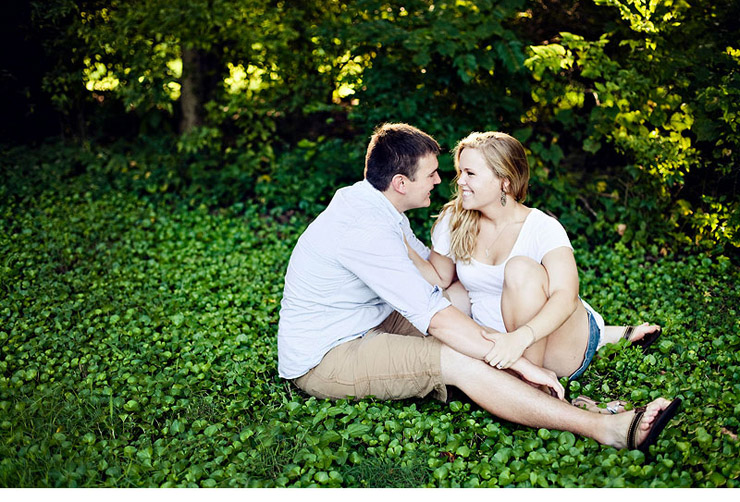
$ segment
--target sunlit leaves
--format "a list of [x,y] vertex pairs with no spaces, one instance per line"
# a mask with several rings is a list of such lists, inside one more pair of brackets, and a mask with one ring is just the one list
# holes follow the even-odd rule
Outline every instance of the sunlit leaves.
[[[653,38],[636,37],[633,31],[604,33],[596,40],[588,40],[577,33],[561,32],[558,42],[530,47],[532,56],[525,62],[540,84],[531,91],[536,108],[526,117],[537,122],[546,120],[550,114],[566,127],[578,128],[583,150],[594,156],[594,179],[614,176],[624,188],[613,191],[614,198],[598,197],[592,202],[606,208],[605,216],[619,226],[621,239],[645,242],[661,234],[665,236],[655,239],[666,245],[689,240],[676,229],[689,225],[697,229],[694,242],[709,248],[738,243],[725,232],[711,238],[705,230],[718,222],[703,221],[703,215],[711,213],[716,220],[722,219],[732,235],[736,234],[737,220],[729,221],[719,215],[730,208],[723,203],[716,214],[704,200],[704,194],[691,187],[693,205],[702,210],[687,212],[685,197],[678,204],[676,194],[686,192],[686,181],[699,169],[711,177],[716,171],[715,165],[726,175],[732,175],[716,145],[713,153],[701,142],[720,138],[709,124],[706,105],[696,103],[693,98],[698,91],[699,102],[710,103],[729,109],[736,100],[708,98],[731,87],[725,82],[717,87],[696,85],[686,76],[695,75],[713,83],[726,78],[698,68],[693,61],[707,61],[708,66],[727,63],[719,52],[694,45],[695,40],[681,30],[690,30],[698,35],[700,23],[684,24],[680,29],[675,21],[688,8],[685,3],[669,4],[632,0],[624,2],[610,0],[596,3],[618,6],[624,18],[631,21],[633,30],[652,32]],[[621,173],[608,173],[609,168],[597,167],[598,159],[620,154]],[[657,211],[667,216],[654,222],[662,230],[643,226],[644,216]],[[736,135],[731,134],[717,142],[734,144]],[[678,48],[675,37],[686,37],[686,47]],[[728,161],[733,155],[734,147],[725,150]],[[677,15],[659,15],[665,8]],[[725,192],[720,186],[711,191]]]
[[689,9],[690,5],[686,2],[681,1],[673,2],[667,2],[656,0],[595,0],[595,3],[617,8],[623,20],[628,21],[630,28],[636,32],[645,33],[656,33],[662,30],[667,25],[676,25],[681,23],[677,22],[683,17],[685,11]]
[[[356,4],[355,22],[343,26],[343,39],[352,53],[369,57],[370,62],[362,72],[363,87],[355,93],[359,103],[352,116],[371,127],[385,120],[402,120],[424,125],[442,141],[453,143],[452,130],[459,121],[460,127],[481,128],[481,122],[494,123],[498,117],[522,106],[516,98],[527,84],[525,80],[516,77],[523,69],[524,54],[523,45],[506,25],[506,21],[516,15],[521,2],[460,2],[431,5],[427,2],[412,2],[399,9],[382,2],[367,0]],[[497,99],[483,103],[483,96],[496,95]],[[436,123],[434,116],[445,116],[443,123]]]

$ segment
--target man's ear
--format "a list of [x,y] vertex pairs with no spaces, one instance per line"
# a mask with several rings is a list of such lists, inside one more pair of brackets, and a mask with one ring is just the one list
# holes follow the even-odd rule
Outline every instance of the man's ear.
[[406,193],[406,184],[408,181],[404,175],[400,174],[396,174],[391,181],[391,187],[398,193],[405,195]]

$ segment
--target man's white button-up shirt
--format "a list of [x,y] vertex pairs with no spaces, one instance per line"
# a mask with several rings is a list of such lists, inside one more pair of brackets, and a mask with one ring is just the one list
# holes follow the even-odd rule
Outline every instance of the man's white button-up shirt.
[[280,376],[289,380],[301,376],[317,365],[328,351],[339,344],[364,335],[370,329],[378,325],[394,310],[406,317],[419,331],[426,333],[431,319],[436,313],[450,305],[439,288],[426,282],[408,256],[403,237],[425,259],[430,251],[412,232],[407,217],[398,211],[385,196],[364,179],[351,186],[338,190],[329,205],[308,227],[296,244],[287,269],[278,330],[278,355]]

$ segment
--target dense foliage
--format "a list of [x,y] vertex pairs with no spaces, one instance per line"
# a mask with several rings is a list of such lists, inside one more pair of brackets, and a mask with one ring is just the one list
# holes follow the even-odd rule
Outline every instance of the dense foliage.
[[[740,87],[739,4],[733,1],[573,0],[436,1],[411,0],[400,5],[379,0],[289,2],[266,0],[131,1],[53,0],[19,4],[9,11],[7,36],[24,41],[17,50],[4,55],[1,102],[9,113],[2,134],[25,140],[48,134],[55,122],[64,137],[106,143],[123,138],[175,142],[181,163],[168,187],[184,183],[208,191],[212,178],[229,177],[234,188],[250,195],[256,182],[265,194],[298,192],[305,184],[302,178],[287,186],[298,169],[309,168],[322,198],[347,179],[346,169],[316,170],[315,159],[293,165],[306,144],[313,152],[354,152],[363,145],[372,128],[383,121],[408,121],[432,133],[447,149],[472,130],[491,129],[509,131],[523,141],[533,157],[532,202],[567,220],[570,231],[604,241],[658,246],[672,251],[691,244],[712,253],[736,255],[740,243],[738,93]],[[272,207],[299,209],[289,196],[268,201]],[[334,154],[327,162],[357,167]],[[237,202],[233,192],[221,204]]]
[[458,396],[449,405],[431,401],[321,401],[304,395],[277,377],[275,336],[284,269],[294,242],[308,221],[303,215],[265,215],[260,204],[248,203],[215,210],[197,201],[147,189],[147,180],[132,181],[130,173],[112,174],[103,168],[113,162],[109,151],[46,148],[32,154],[24,150],[5,152],[2,174],[6,182],[0,205],[0,431],[0,486],[623,486],[736,487],[740,473],[740,422],[740,293],[735,287],[740,275],[727,259],[688,255],[655,256],[642,249],[598,245],[591,251],[578,246],[583,295],[615,324],[654,319],[666,328],[661,341],[646,357],[637,349],[620,346],[602,350],[586,375],[569,389],[572,395],[584,393],[598,399],[619,397],[640,405],[659,395],[683,397],[686,407],[654,447],[652,462],[641,453],[604,447],[569,433],[520,427],[495,418]]

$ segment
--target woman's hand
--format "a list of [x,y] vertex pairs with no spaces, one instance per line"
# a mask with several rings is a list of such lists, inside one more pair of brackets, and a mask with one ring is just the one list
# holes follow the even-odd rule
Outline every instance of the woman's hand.
[[483,337],[493,342],[494,346],[484,358],[489,365],[494,366],[499,369],[503,369],[510,368],[517,360],[521,358],[524,352],[534,341],[534,337],[531,331],[519,329],[511,333],[501,333],[485,328],[482,333]]
[[558,399],[563,400],[565,393],[564,388],[553,371],[543,368],[532,363],[525,358],[521,358],[509,368],[522,376],[527,381],[536,386],[546,386],[554,391]]

